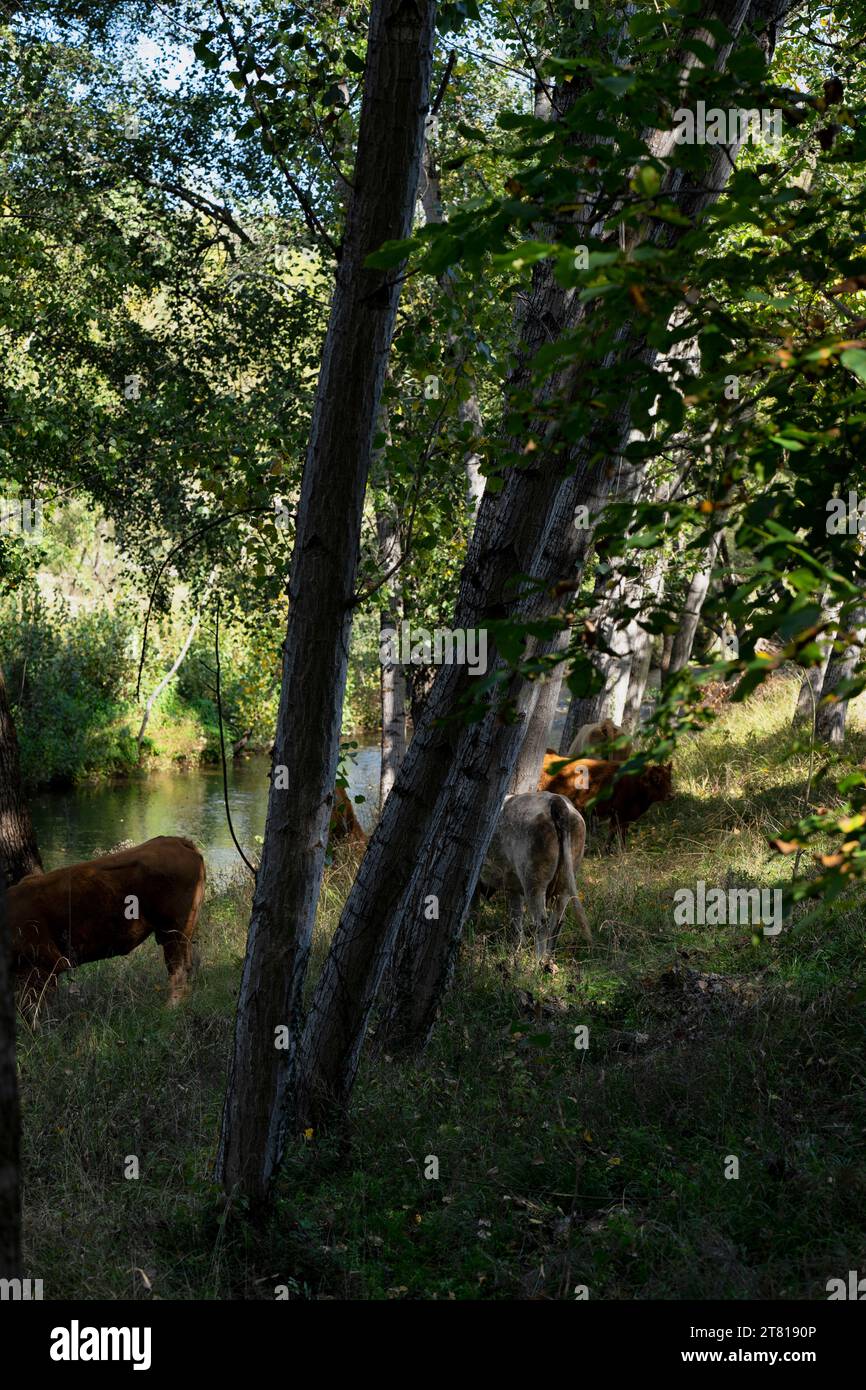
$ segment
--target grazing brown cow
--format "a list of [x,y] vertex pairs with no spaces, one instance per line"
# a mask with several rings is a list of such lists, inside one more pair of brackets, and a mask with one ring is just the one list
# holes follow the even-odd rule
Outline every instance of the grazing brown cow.
[[44,874],[30,874],[9,889],[7,897],[13,968],[29,999],[37,1004],[46,987],[55,985],[57,974],[82,964],[129,953],[152,933],[163,949],[170,985],[169,1004],[176,1005],[188,990],[192,940],[205,887],[205,866],[201,853],[189,839],[161,835],[142,844]]
[[574,875],[584,854],[586,830],[583,818],[563,796],[543,792],[513,795],[506,798],[480,874],[481,885],[489,892],[501,887],[507,895],[511,921],[522,945],[521,921],[525,902],[534,927],[537,959],[541,962],[553,955],[562,920],[568,904],[572,900],[587,943],[592,944],[590,929],[579,898]]
[[357,818],[353,804],[345,788],[338,784],[335,788],[334,800],[329,823],[329,837],[331,841],[343,840],[365,846],[367,837]]
[[630,747],[625,745],[618,748],[610,748],[612,744],[623,735],[623,729],[610,719],[605,719],[598,723],[583,724],[578,730],[568,750],[568,757],[582,757],[587,756],[606,759],[619,762],[627,761],[630,755]]
[[[546,754],[539,789],[555,792],[567,797],[577,809],[583,809],[592,801],[592,810],[599,818],[610,819],[611,825],[607,848],[611,849],[614,836],[619,831],[625,844],[628,828],[646,812],[652,804],[669,799],[672,793],[672,764],[650,766],[639,772],[627,774],[614,781],[621,769],[621,764],[610,760],[588,759],[566,760],[560,755]],[[607,788],[611,788],[610,796],[595,800]]]

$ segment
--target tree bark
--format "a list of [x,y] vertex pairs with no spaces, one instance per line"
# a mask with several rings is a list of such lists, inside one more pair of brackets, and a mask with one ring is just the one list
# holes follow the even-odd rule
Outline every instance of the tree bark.
[[622,726],[631,677],[633,644],[639,640],[640,629],[634,621],[621,622],[620,610],[634,599],[634,584],[620,575],[606,579],[592,615],[600,637],[599,645],[592,660],[603,681],[600,688],[594,695],[574,698],[568,714],[561,742],[561,751],[567,752],[579,728],[588,723],[597,723],[608,717]]
[[[421,202],[426,224],[441,224],[444,216],[441,192],[441,169],[436,157],[432,132],[428,128],[425,137],[422,165]],[[485,480],[481,470],[481,457],[470,448],[464,455],[467,506],[473,520],[477,517],[478,507],[484,491]],[[480,435],[483,420],[473,378],[466,396],[458,401],[457,413],[460,424],[469,424],[473,435]],[[439,284],[450,300],[454,298],[454,273],[449,270],[440,277]],[[457,353],[457,336],[449,331],[448,344],[452,352]]]
[[217,1175],[228,1191],[238,1188],[255,1204],[265,1198],[282,1157],[286,1130],[291,1118],[302,992],[321,880],[337,765],[364,496],[401,282],[401,267],[383,271],[364,267],[368,256],[386,242],[408,236],[416,197],[432,62],[436,0],[374,0],[370,14],[366,68],[352,193],[320,371],[299,505],[289,588],[290,604],[268,811],[238,1005],[234,1044],[217,1161]]
[[8,938],[5,883],[0,880],[0,1278],[20,1278],[20,1120],[15,1053],[15,1005]]
[[[397,943],[389,977],[400,984],[386,1004],[384,1019],[389,1045],[417,1045],[427,1038],[451,972],[464,918],[537,695],[537,686],[514,674],[505,687],[511,714],[505,721],[498,703],[480,721],[467,725],[455,719],[470,679],[460,667],[442,667],[346,904],[313,999],[302,1046],[300,1116],[316,1125],[344,1112],[382,972]],[[483,497],[462,580],[454,628],[482,627],[489,618],[550,616],[549,586],[558,578],[579,576],[586,553],[586,538],[572,526],[577,504],[588,504],[591,514],[603,504],[614,482],[608,460],[618,455],[629,437],[628,393],[604,422],[604,441],[594,436],[574,447],[570,457],[571,476],[562,480],[561,440],[551,448],[552,427],[531,428],[532,438],[542,441],[526,467],[506,474],[501,492]],[[568,319],[568,301],[542,266],[528,299],[523,346],[556,336]],[[688,186],[680,170],[673,177],[683,207],[696,216],[719,195],[732,166],[729,149],[715,148],[700,186]],[[652,365],[658,356],[633,323],[609,353],[609,367],[628,382],[635,360]],[[747,18],[767,19],[768,5],[743,3],[708,4],[702,14],[722,20],[737,35]],[[571,400],[582,385],[573,367],[549,384],[550,395]],[[518,572],[539,581],[530,598],[518,601],[509,596],[508,581]],[[648,233],[671,246],[682,233],[674,229]],[[662,153],[674,147],[670,131],[653,142]]]
[[652,636],[639,621],[648,619],[650,612],[658,603],[664,578],[664,572],[661,551],[650,568],[642,589],[640,612],[630,624],[631,636],[631,664],[621,727],[632,734],[640,727],[640,714],[649,676],[652,653]]
[[[572,695],[560,739],[559,750],[563,755],[567,753],[579,729],[586,723],[598,723],[604,716],[597,713],[604,695],[603,690],[593,695]],[[590,619],[597,629],[600,628],[609,603],[608,574],[597,571],[590,608]],[[598,669],[597,659],[593,658],[593,665]]]
[[640,713],[649,675],[652,647],[651,636],[636,619],[630,626],[631,659],[621,727],[629,733],[635,732],[640,724]]
[[[400,663],[382,659],[380,669],[381,726],[381,758],[379,803],[380,813],[395,780],[407,748],[407,685],[404,667]],[[377,506],[376,519],[380,563],[386,573],[400,562],[401,552],[399,528],[392,506]],[[380,635],[390,631],[399,633],[403,612],[401,584],[398,571],[384,586],[382,591],[389,603],[380,610]]]
[[[793,727],[806,720],[813,725],[817,714],[817,707],[832,656],[833,639],[830,633],[826,632],[818,639],[822,654],[820,663],[807,671],[802,681],[792,722]],[[822,597],[821,607],[823,620],[836,623],[839,613],[839,606],[830,604],[826,592]]]
[[[551,674],[541,684],[517,759],[508,790],[514,794],[533,792],[537,790],[545,753],[549,745],[552,725],[559,702],[566,664],[560,661]],[[553,654],[565,652],[571,634],[567,629],[549,647]]]
[[6,886],[12,886],[27,874],[41,872],[43,868],[29,809],[22,790],[18,741],[9,703],[5,679],[0,668],[0,865]]
[[668,666],[668,675],[673,676],[685,668],[691,658],[702,610],[709,590],[712,573],[717,557],[722,538],[722,532],[718,531],[707,546],[700,566],[692,576],[680,620],[680,624],[674,639]]
[[819,741],[835,746],[844,745],[848,698],[840,698],[835,694],[842,682],[850,679],[858,668],[866,635],[866,607],[858,607],[851,611],[849,639],[842,653],[831,655],[821,688],[821,697],[816,716],[816,736]]

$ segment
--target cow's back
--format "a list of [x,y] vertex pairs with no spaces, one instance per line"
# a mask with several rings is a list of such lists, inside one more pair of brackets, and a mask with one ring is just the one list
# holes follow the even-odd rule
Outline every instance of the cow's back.
[[567,759],[558,754],[546,754],[538,789],[565,796],[577,810],[581,809],[613,780],[621,765],[612,761],[591,758]]
[[22,966],[41,958],[52,962],[58,955],[71,964],[80,964],[129,952],[153,931],[159,937],[171,931],[192,934],[206,881],[203,857],[191,841],[178,837],[164,836],[98,858],[23,879],[8,892],[8,920],[14,955]]

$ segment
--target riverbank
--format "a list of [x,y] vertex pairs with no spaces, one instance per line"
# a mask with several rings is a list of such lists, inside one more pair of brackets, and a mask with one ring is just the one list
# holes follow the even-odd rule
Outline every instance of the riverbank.
[[[220,731],[216,699],[212,634],[199,628],[178,669],[162,689],[188,634],[188,622],[180,612],[150,625],[144,670],[139,671],[142,634],[140,604],[127,601],[110,610],[80,608],[74,612],[59,594],[51,602],[31,593],[25,602],[0,601],[0,650],[11,714],[17,731],[23,781],[27,789],[66,788],[178,768],[206,767],[220,763]],[[221,699],[226,750],[248,753],[269,749],[273,741],[279,696],[281,623],[272,618],[270,631],[250,635],[241,625],[224,625],[221,635]],[[364,625],[352,652],[344,717],[346,727],[361,727],[378,718],[379,666]]]

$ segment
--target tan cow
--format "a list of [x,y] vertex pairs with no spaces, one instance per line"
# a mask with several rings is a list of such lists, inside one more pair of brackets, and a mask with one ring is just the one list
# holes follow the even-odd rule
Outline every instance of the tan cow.
[[611,761],[627,761],[630,755],[630,747],[624,745],[618,748],[610,747],[614,742],[622,736],[624,730],[610,719],[605,719],[598,723],[585,724],[579,728],[567,752],[567,757],[581,757],[586,756],[607,759]]
[[566,908],[572,902],[588,945],[592,944],[590,929],[578,895],[574,872],[581,862],[585,848],[586,830],[584,819],[565,797],[546,792],[513,795],[506,798],[481,873],[481,883],[489,892],[501,887],[506,893],[511,921],[522,945],[522,916],[525,903],[534,928],[537,959],[542,962],[553,955]]
[[205,864],[202,856],[191,840],[161,835],[142,844],[44,874],[30,874],[8,890],[7,905],[13,969],[30,1001],[38,1001],[46,988],[54,985],[58,974],[89,962],[129,953],[152,933],[163,949],[169,980],[169,1004],[177,1004],[187,992],[191,965],[191,944],[205,888]]

